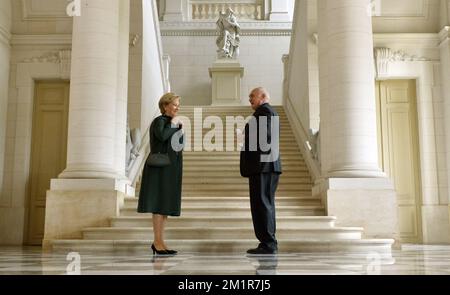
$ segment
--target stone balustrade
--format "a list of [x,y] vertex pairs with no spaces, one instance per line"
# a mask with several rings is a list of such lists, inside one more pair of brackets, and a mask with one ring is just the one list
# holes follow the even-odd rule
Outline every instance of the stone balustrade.
[[239,20],[263,20],[264,16],[263,1],[257,0],[243,0],[239,1],[235,0],[224,3],[224,1],[189,1],[190,16],[192,20],[214,20],[218,19],[220,12],[224,12],[227,8],[231,8],[235,13]]

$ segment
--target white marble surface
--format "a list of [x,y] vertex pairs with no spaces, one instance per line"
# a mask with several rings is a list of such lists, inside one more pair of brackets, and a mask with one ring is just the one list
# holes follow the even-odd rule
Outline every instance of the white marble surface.
[[[379,267],[379,273],[376,267],[371,267],[372,260],[365,255],[334,253],[297,253],[247,257],[244,253],[222,253],[214,254],[192,253],[184,253],[171,257],[153,257],[150,252],[128,253],[99,253],[93,252],[80,254],[80,275],[208,275],[212,274],[223,275],[324,275],[363,275],[370,274],[393,275],[450,275],[450,246],[403,245],[402,250],[393,251],[395,261],[382,263]],[[66,274],[67,267],[70,262],[66,260],[68,253],[43,253],[40,248],[0,248],[0,275],[33,275]]]

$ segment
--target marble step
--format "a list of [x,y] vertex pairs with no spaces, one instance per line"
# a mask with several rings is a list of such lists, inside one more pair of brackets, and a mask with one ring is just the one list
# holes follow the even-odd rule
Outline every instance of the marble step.
[[[236,191],[198,191],[197,192],[193,191],[182,191],[182,197],[200,197],[204,198],[217,197],[229,198],[240,197],[249,197],[249,190],[242,190]],[[308,198],[312,197],[311,191],[300,192],[294,191],[277,191],[276,195],[276,199],[283,197],[293,197],[304,198],[302,197]]]
[[[216,161],[219,163],[226,162],[231,160],[235,161],[235,160],[239,161],[240,159],[240,155],[238,154],[223,155],[219,156],[215,155],[211,155],[207,152],[197,155],[187,154],[183,154],[183,159],[185,162],[190,161],[188,162],[205,161]],[[282,154],[280,159],[287,161],[295,161],[304,163],[304,161],[303,157],[299,154]]]
[[[191,169],[197,167],[211,167],[220,170],[224,167],[236,167],[238,170],[240,166],[239,160],[230,160],[226,162],[218,162],[211,160],[205,160],[203,161],[184,161],[183,164],[183,168]],[[286,161],[282,162],[282,168],[290,168],[307,169],[307,165],[304,162],[300,161],[295,162],[293,161]]]
[[[183,185],[192,184],[240,184],[238,185],[244,184],[248,186],[248,179],[241,177],[237,177],[239,176],[233,178],[229,177],[225,178],[203,177],[205,178],[192,177],[184,175],[183,178]],[[293,177],[288,178],[284,176],[280,178],[279,185],[290,184],[311,184],[312,182],[310,177],[305,177],[291,178]]]
[[[389,239],[338,240],[296,239],[279,239],[279,254],[292,253],[338,253],[355,255],[360,253],[364,258],[370,253],[375,253],[379,254],[381,259],[386,260],[392,260],[392,246],[395,240]],[[149,252],[152,241],[148,238],[143,240],[54,240],[51,242],[52,248],[56,253],[60,251],[65,253],[72,252],[88,253],[97,251],[101,252],[126,251],[127,253],[140,252],[144,251]],[[222,239],[212,240],[166,240],[167,245],[183,254],[192,253],[214,253],[218,254],[227,253],[244,253],[247,249],[256,247],[258,242],[254,239],[242,240],[226,240]]]
[[[205,178],[241,178],[248,180],[240,175],[239,171],[189,171],[183,170],[183,179],[188,177]],[[304,171],[304,172],[298,171],[300,172],[290,171],[284,171],[280,179],[295,178],[311,178],[309,172]]]
[[[251,216],[250,208],[250,204],[239,206],[223,206],[219,207],[203,206],[186,205],[182,203],[181,214],[183,216],[206,216],[243,217],[247,217]],[[324,216],[325,214],[324,206],[280,206],[282,205],[276,207],[276,212],[277,216]],[[120,216],[151,216],[150,213],[143,214],[137,212],[137,207],[133,205],[125,204],[123,208],[120,209]]]
[[[250,186],[246,183],[236,184],[206,184],[198,183],[196,184],[183,184],[183,191],[224,191],[241,190],[248,191]],[[288,183],[284,183],[286,184],[279,185],[276,192],[287,191],[312,191],[312,183],[307,184],[293,183],[295,184]]]
[[[187,228],[194,227],[203,227],[207,228],[220,227],[236,228],[243,227],[252,227],[252,219],[250,216],[246,217],[236,217],[206,216],[192,216],[190,217],[181,217],[173,218],[169,217],[167,223],[167,227],[183,227]],[[327,216],[297,216],[287,217],[283,216],[281,217],[277,217],[277,228],[300,228],[305,229],[326,228],[330,228],[334,227],[336,218]],[[111,227],[152,227],[152,217],[148,216],[119,216],[111,219]]]
[[[205,150],[200,151],[196,151],[192,150],[193,151],[185,151],[183,152],[183,156],[196,156],[203,157],[207,156],[216,157],[227,157],[227,156],[240,158],[239,157],[240,155],[240,151],[211,151],[203,151]],[[297,151],[288,151],[283,154],[283,155],[290,156],[297,156],[302,157],[301,153]]]
[[[249,239],[254,237],[254,231],[252,226],[235,228],[223,227],[206,228],[205,226],[197,227],[172,227],[166,226],[164,235],[168,239],[176,240],[179,239],[198,239],[202,240],[219,239]],[[341,240],[356,240],[361,239],[363,228],[355,227],[334,227],[332,228],[316,228],[312,229],[292,228],[277,228],[277,239],[301,238],[306,239]],[[153,236],[153,232],[152,227],[133,228],[127,227],[99,227],[97,228],[86,228],[82,231],[83,235],[83,239],[90,240],[139,240],[146,239]]]
[[[239,165],[225,165],[221,167],[217,167],[216,165],[210,166],[212,165],[194,165],[190,165],[188,166],[184,165],[183,168],[183,172],[202,171],[216,171],[214,172],[221,171],[230,171],[238,173],[240,173],[240,169]],[[309,171],[306,165],[304,166],[292,166],[286,165],[282,163],[283,174],[285,172],[309,172]]]
[[[250,201],[248,196],[246,197],[190,197],[182,196],[182,204],[189,206],[195,206],[193,205],[203,206],[207,205],[212,207],[231,206],[247,206]],[[283,206],[321,206],[321,200],[317,198],[311,196],[307,197],[280,197],[276,196],[276,205]],[[124,204],[127,206],[137,208],[138,198],[126,198]]]

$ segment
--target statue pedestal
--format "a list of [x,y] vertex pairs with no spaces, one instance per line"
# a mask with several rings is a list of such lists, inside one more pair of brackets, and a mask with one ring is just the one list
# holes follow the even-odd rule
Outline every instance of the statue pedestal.
[[212,78],[212,105],[241,105],[241,99],[240,95],[241,91],[241,79],[244,73],[244,69],[237,60],[231,60],[227,59],[221,60],[220,59],[215,62],[209,70],[210,77]]

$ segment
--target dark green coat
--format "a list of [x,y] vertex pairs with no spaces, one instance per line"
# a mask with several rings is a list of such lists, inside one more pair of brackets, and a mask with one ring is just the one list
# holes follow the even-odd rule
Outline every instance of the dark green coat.
[[178,152],[174,151],[171,144],[172,137],[181,129],[171,127],[171,117],[163,115],[154,119],[150,128],[150,139],[151,153],[165,152],[166,147],[171,161],[171,166],[158,168],[144,165],[139,196],[138,213],[151,213],[169,216],[180,216],[182,179],[182,151]]

